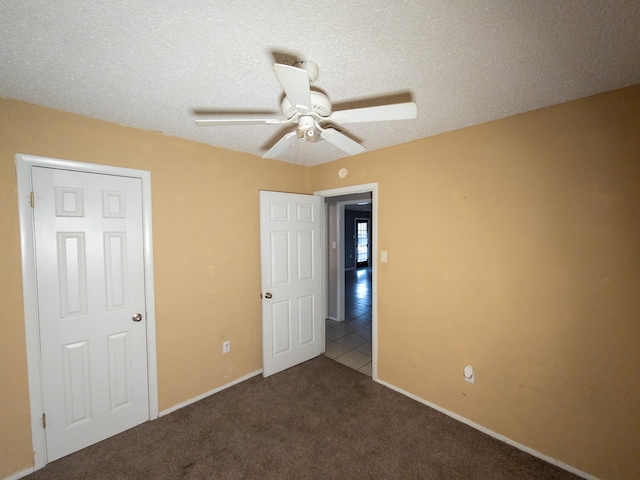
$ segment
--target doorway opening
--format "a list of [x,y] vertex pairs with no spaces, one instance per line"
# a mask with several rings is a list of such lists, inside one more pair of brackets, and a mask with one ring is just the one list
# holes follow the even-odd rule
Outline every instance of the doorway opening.
[[323,195],[327,192],[315,193],[324,196],[327,215],[327,313],[325,323],[325,355],[376,379],[377,324],[376,313],[376,272],[375,249],[377,226],[377,184],[348,187],[352,190],[338,189],[333,196]]

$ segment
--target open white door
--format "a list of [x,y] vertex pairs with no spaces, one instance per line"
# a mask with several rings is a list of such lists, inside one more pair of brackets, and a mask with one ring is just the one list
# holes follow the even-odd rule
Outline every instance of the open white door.
[[323,242],[321,238],[322,224],[322,198],[318,196],[260,191],[261,283],[262,293],[263,357],[263,376],[269,376],[320,355],[324,349],[324,326],[322,298],[322,284],[321,251]]

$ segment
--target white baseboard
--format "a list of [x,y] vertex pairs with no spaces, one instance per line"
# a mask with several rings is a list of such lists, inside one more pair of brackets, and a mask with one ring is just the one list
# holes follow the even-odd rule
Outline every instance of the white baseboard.
[[169,414],[180,409],[212,395],[244,381],[262,373],[262,369],[259,369],[235,380],[227,384],[221,386],[215,389],[193,398],[169,408],[160,412],[159,417]]
[[549,463],[588,480],[598,480],[597,477],[588,474],[560,461],[536,451],[526,446],[504,436],[488,429],[468,419],[430,402],[400,388],[376,378],[374,380],[383,385],[406,396],[440,412],[471,427],[527,453],[528,453]]
[[27,476],[28,475],[34,472],[34,471],[33,467],[31,467],[26,469],[6,477],[2,480],[17,480]]

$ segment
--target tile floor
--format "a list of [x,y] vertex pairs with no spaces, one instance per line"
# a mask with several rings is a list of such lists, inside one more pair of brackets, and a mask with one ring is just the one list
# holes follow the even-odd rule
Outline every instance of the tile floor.
[[325,355],[339,362],[370,376],[372,375],[372,355],[371,278],[371,267],[345,271],[345,322],[337,322],[327,319],[325,323],[326,344]]

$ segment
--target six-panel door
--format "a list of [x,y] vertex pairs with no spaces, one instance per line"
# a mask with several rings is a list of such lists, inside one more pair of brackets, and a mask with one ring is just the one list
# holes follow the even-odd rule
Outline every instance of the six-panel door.
[[261,240],[261,259],[263,330],[263,373],[265,377],[320,355],[324,348],[324,320],[321,316],[322,309],[321,298],[322,287],[321,254],[321,223],[322,197],[307,195],[260,191]]
[[[34,167],[32,177],[35,204],[34,210],[37,286],[43,380],[44,408],[47,420],[46,437],[49,462],[139,424],[149,419],[146,344],[141,179]],[[138,312],[141,320],[133,321]]]

